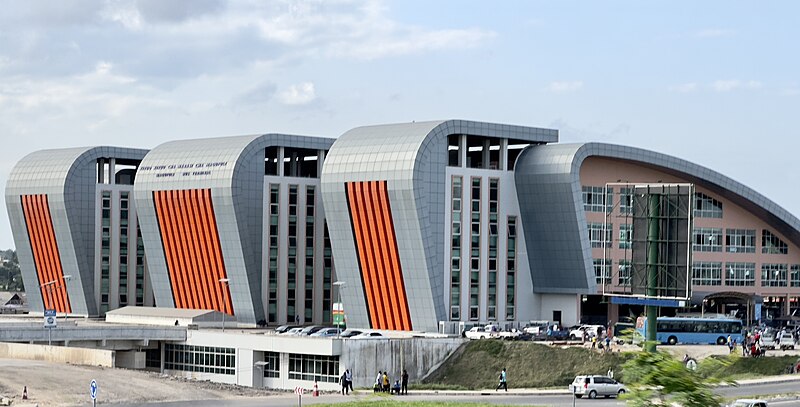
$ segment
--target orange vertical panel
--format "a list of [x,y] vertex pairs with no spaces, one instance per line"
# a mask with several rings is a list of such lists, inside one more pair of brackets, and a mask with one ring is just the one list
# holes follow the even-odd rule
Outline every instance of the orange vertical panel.
[[215,303],[212,298],[212,292],[215,282],[210,274],[210,270],[207,263],[207,255],[209,249],[206,243],[203,231],[205,219],[200,212],[199,208],[202,195],[197,189],[189,191],[191,204],[188,208],[190,211],[195,227],[193,231],[193,240],[196,257],[196,262],[202,284],[202,301],[206,309],[215,309]]
[[395,288],[398,295],[398,304],[397,313],[400,317],[403,330],[411,330],[412,328],[406,293],[404,285],[404,280],[399,255],[391,210],[391,205],[388,194],[387,181],[382,181],[379,186],[379,193],[382,198],[382,210],[387,221],[385,228],[387,234],[388,248],[389,253],[392,260],[392,268],[394,276]]
[[183,240],[186,248],[185,252],[187,261],[186,266],[186,270],[192,277],[195,283],[192,290],[192,293],[197,309],[208,309],[205,300],[206,282],[202,272],[199,258],[200,254],[196,247],[196,240],[197,226],[194,218],[192,209],[193,201],[192,190],[181,191],[180,206],[186,229]]
[[41,264],[41,256],[39,252],[39,240],[33,212],[31,195],[22,195],[23,212],[25,217],[28,234],[35,265],[40,286],[39,288],[42,296],[44,307],[46,309],[51,309],[50,304],[50,300],[45,288],[40,285],[47,281],[46,279],[45,271]]
[[380,267],[378,271],[382,284],[385,318],[387,323],[386,328],[393,330],[398,328],[396,321],[397,316],[396,301],[396,295],[393,289],[394,282],[389,263],[387,253],[388,246],[386,241],[382,224],[382,219],[381,203],[378,199],[377,194],[377,181],[371,181],[367,183],[368,187],[365,197],[370,206],[371,228],[372,239],[375,244],[374,256],[380,260]]
[[177,264],[176,271],[183,283],[183,291],[184,301],[186,304],[186,308],[195,309],[196,307],[193,296],[191,292],[194,284],[191,273],[187,272],[186,255],[186,241],[184,219],[180,202],[181,190],[168,191],[170,196],[169,202],[171,207],[171,214],[173,219],[175,235],[173,237],[176,249],[176,256]]
[[365,247],[363,240],[362,226],[359,211],[357,187],[357,183],[346,183],[347,188],[351,219],[354,231],[356,247],[358,254],[358,258],[361,271],[361,276],[364,289],[370,322],[370,327],[377,328],[377,321],[376,308],[374,298],[375,296],[367,267]]
[[365,258],[368,265],[368,278],[372,285],[374,298],[376,320],[378,329],[383,329],[387,326],[386,321],[386,310],[383,302],[385,298],[381,280],[374,259],[374,254],[375,248],[372,243],[372,226],[369,221],[370,215],[365,198],[366,186],[364,182],[360,182],[356,184],[357,202],[362,229],[362,240],[365,245]]
[[205,266],[207,267],[209,278],[213,285],[210,291],[213,309],[222,312],[223,308],[223,299],[221,296],[222,292],[219,281],[221,273],[219,272],[220,268],[216,256],[213,252],[213,241],[211,227],[211,217],[209,213],[210,207],[210,202],[207,193],[208,190],[202,190],[198,192],[198,209],[202,220],[200,223],[202,230],[201,236],[205,253],[210,253],[210,256],[203,256]]
[[390,294],[391,302],[391,318],[393,323],[394,329],[401,330],[403,329],[400,305],[399,302],[399,294],[397,288],[397,277],[395,271],[395,267],[392,261],[390,247],[389,234],[387,228],[388,220],[386,217],[385,207],[387,202],[384,198],[382,186],[385,183],[381,181],[375,181],[371,189],[372,199],[375,204],[376,228],[376,234],[380,237],[381,245],[381,254],[384,259],[387,290]]
[[167,223],[168,237],[170,243],[172,262],[170,266],[175,277],[175,281],[173,283],[176,288],[176,303],[180,304],[179,308],[187,308],[189,305],[186,298],[185,291],[186,290],[184,277],[181,273],[180,250],[178,242],[179,236],[175,218],[173,196],[172,191],[164,191],[162,196],[164,201],[164,206]]
[[162,242],[167,260],[167,266],[171,281],[173,296],[176,308],[185,308],[184,299],[182,293],[183,292],[182,283],[176,271],[177,267],[175,258],[176,252],[173,238],[174,234],[173,222],[171,216],[171,206],[168,199],[168,191],[155,191],[157,204],[159,223],[161,224]]
[[[211,234],[212,241],[211,242],[212,251],[218,262],[219,267],[218,270],[220,278],[227,278],[224,261],[224,257],[221,250],[221,247],[216,220],[213,208],[213,202],[210,189],[205,189],[205,202],[207,203],[209,218],[208,225],[210,225],[212,233]],[[233,316],[234,314],[230,292],[229,284],[221,285],[218,288],[223,292],[223,312]]]
[[47,195],[40,195],[40,205],[43,215],[44,228],[46,236],[45,242],[48,246],[47,250],[49,263],[52,268],[51,273],[54,277],[52,281],[57,281],[51,289],[51,290],[57,294],[59,308],[58,311],[67,313],[71,311],[66,289],[66,283],[60,259],[52,218],[50,213]]
[[[37,234],[37,240],[39,248],[40,263],[44,271],[45,279],[44,283],[55,281],[56,278],[52,264],[52,257],[49,251],[50,247],[49,237],[46,231],[46,227],[44,219],[45,215],[40,195],[32,195],[32,201],[34,212],[34,222],[36,226]],[[59,311],[61,307],[61,302],[57,294],[52,286],[58,283],[54,283],[49,286],[44,287],[49,294],[51,309]]]

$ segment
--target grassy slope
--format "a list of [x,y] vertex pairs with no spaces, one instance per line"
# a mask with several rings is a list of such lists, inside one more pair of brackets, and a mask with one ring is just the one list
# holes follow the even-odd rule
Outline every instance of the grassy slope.
[[518,388],[529,387],[560,387],[572,382],[575,376],[581,374],[604,374],[612,367],[617,378],[621,372],[621,364],[631,356],[630,354],[600,353],[577,347],[563,349],[530,342],[510,342],[495,340],[477,340],[466,343],[462,351],[455,354],[425,381],[427,383],[441,385],[445,387],[461,387],[471,389],[495,388],[500,370],[505,366],[507,370],[509,386]]

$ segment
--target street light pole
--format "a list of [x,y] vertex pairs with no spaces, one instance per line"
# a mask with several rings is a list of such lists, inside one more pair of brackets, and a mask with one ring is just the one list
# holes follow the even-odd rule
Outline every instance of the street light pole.
[[[230,279],[226,278],[220,278],[219,281],[222,284],[223,288],[223,302],[225,299],[225,288],[228,284]],[[222,331],[224,334],[225,330],[225,316],[224,305],[221,306],[222,310]]]
[[[338,293],[338,302],[341,308],[342,314],[343,312],[343,306],[341,300],[341,293],[343,286],[347,283],[343,281],[337,281],[332,284],[337,287]],[[340,327],[341,323],[341,319],[337,319],[337,324],[336,322],[337,330],[337,338],[340,337],[341,333],[341,329]]]

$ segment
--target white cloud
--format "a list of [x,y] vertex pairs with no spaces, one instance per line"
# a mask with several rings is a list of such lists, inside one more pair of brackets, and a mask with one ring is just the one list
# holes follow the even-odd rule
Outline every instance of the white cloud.
[[696,31],[696,36],[702,38],[708,38],[725,37],[733,35],[733,31],[728,29],[710,28],[706,28],[708,29],[703,29],[697,32]]
[[316,96],[313,82],[304,82],[304,83],[293,85],[281,92],[279,95],[281,102],[287,105],[305,105],[315,100]]
[[554,82],[551,82],[546,89],[554,93],[562,93],[573,92],[579,90],[583,87],[583,81],[558,81]]
[[689,93],[694,92],[697,88],[697,84],[692,82],[693,83],[685,83],[677,85],[671,86],[669,89],[670,91],[680,93]]
[[747,81],[746,82],[738,80],[717,80],[711,84],[713,89],[718,92],[725,92],[732,91],[738,89],[750,89],[748,90],[760,89],[762,85],[761,82],[753,80]]

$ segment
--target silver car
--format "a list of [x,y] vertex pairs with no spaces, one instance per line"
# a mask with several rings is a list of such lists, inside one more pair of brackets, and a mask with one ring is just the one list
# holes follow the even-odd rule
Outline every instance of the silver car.
[[617,381],[606,376],[596,375],[589,375],[585,376],[576,376],[574,380],[570,385],[570,390],[576,398],[582,398],[585,394],[588,398],[593,399],[599,396],[609,397],[613,396],[615,397],[625,393],[627,390],[625,386]]

